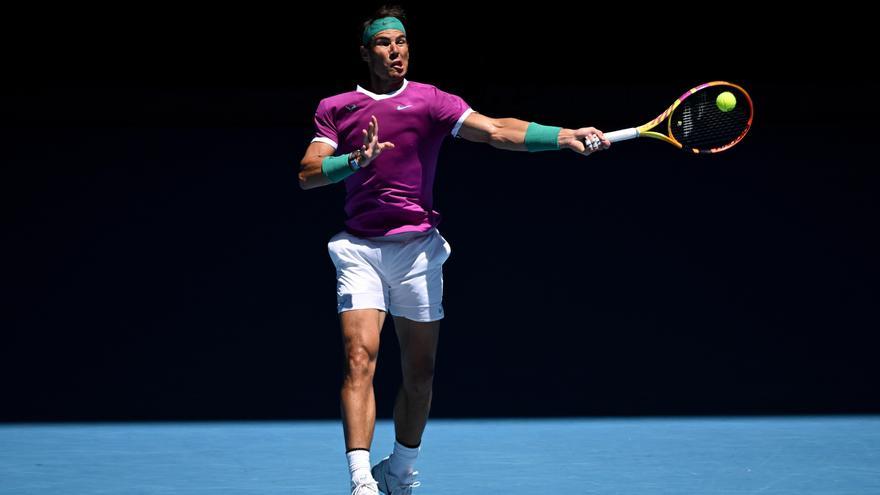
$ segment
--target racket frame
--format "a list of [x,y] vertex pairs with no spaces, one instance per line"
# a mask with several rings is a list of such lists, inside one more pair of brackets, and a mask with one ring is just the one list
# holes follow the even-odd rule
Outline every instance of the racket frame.
[[[752,100],[749,95],[741,86],[724,81],[712,81],[695,87],[687,91],[663,112],[654,119],[640,126],[611,132],[603,134],[609,141],[615,142],[642,137],[648,137],[666,142],[686,151],[690,151],[694,153],[716,153],[728,149],[736,144],[746,135],[752,124],[754,113]],[[697,92],[708,87],[721,85],[729,86],[737,89],[744,95],[749,108],[749,119],[742,133],[732,142],[720,147],[706,150],[701,150],[694,148],[687,149],[673,137],[671,119],[667,120],[667,134],[650,130],[657,126],[671,115],[685,99]]]

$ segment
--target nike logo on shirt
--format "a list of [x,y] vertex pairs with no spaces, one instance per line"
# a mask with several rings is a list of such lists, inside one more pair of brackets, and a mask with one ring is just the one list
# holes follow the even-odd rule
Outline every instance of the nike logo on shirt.
[[412,107],[412,105],[397,105],[396,110],[398,110],[398,111],[406,109]]

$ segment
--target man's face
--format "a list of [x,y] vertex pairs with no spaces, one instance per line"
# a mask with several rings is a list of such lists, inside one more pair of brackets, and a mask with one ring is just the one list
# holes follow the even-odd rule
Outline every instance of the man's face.
[[369,65],[371,72],[375,74],[382,80],[399,80],[404,77],[408,69],[409,49],[406,36],[402,31],[395,29],[386,29],[374,35],[370,48],[363,48],[362,55]]

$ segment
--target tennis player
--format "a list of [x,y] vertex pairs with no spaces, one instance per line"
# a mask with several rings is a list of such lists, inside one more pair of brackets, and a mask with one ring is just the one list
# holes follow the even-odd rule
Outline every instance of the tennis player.
[[[398,7],[382,7],[363,24],[361,55],[369,70],[369,80],[354,90],[321,100],[314,117],[316,132],[302,160],[299,181],[303,190],[343,182],[346,189],[344,229],[329,240],[328,249],[337,275],[337,310],[340,318],[345,360],[341,405],[346,452],[350,470],[352,495],[376,494],[407,495],[419,484],[414,468],[429,413],[440,322],[444,316],[442,268],[452,249],[437,229],[442,216],[433,209],[433,184],[441,144],[449,135],[507,150],[534,152],[567,149],[585,156],[611,145],[596,128],[564,129],[511,118],[492,118],[474,111],[463,99],[430,85],[406,80],[410,53],[402,10]],[[376,415],[373,381],[384,320],[390,311],[400,345],[403,380],[393,410],[396,440],[391,454],[371,469],[370,454]]]

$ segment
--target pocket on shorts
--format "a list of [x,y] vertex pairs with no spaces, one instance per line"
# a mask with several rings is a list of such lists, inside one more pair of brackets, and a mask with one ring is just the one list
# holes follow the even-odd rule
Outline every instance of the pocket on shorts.
[[347,237],[347,232],[343,231],[333,236],[328,242],[327,247],[329,255],[337,270],[341,268],[341,261],[344,254],[343,254],[346,248],[349,243]]
[[445,262],[450,256],[452,251],[450,243],[441,235],[438,230],[437,235],[438,239],[440,242],[442,251],[443,251],[441,263]]

